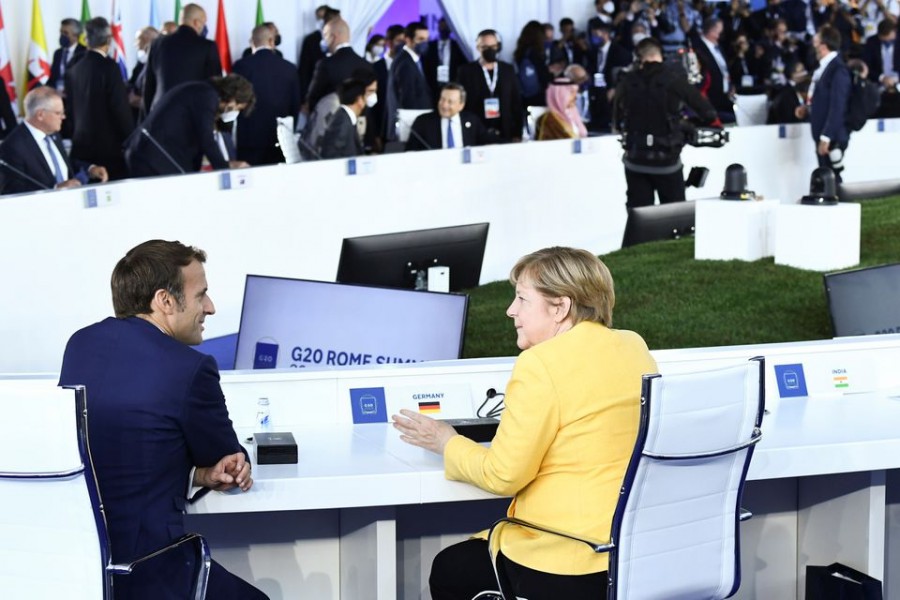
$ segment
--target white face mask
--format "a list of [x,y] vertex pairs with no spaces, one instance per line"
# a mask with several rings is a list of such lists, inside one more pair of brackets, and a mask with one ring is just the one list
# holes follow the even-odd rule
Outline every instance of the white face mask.
[[385,45],[374,45],[371,49],[372,55],[377,58],[381,58],[384,54],[385,50]]
[[639,43],[645,39],[649,37],[646,33],[637,33],[632,35],[632,41],[635,46]]
[[377,94],[372,93],[374,94],[369,94],[366,98],[366,106],[370,108],[374,108],[377,104],[378,101]]
[[322,19],[317,19],[316,22],[316,27],[320,32],[323,30],[324,24],[324,20]]
[[603,10],[607,13],[612,14],[615,10],[615,6],[614,2],[610,1],[607,1],[603,6]]
[[137,60],[139,63],[144,64],[147,62],[148,55],[147,51],[142,49],[138,49],[136,55]]
[[220,119],[225,123],[230,123],[236,120],[240,113],[240,111],[236,110],[232,110],[221,113]]

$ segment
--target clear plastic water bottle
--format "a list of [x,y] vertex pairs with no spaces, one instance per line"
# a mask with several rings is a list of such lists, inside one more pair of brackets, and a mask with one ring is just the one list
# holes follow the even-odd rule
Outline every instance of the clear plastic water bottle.
[[255,423],[257,432],[271,432],[271,420],[269,404],[269,399],[266,397],[262,397],[258,399],[257,406],[256,423]]

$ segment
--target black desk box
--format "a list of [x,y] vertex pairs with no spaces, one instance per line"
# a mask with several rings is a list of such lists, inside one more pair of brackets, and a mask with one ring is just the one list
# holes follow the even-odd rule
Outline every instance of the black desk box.
[[457,433],[476,442],[491,442],[499,425],[499,420],[492,418],[464,418],[462,419],[445,419],[444,422],[454,427]]
[[298,452],[297,445],[291,432],[272,432],[270,433],[255,433],[255,455],[256,463],[260,465],[269,464],[297,464],[298,460]]

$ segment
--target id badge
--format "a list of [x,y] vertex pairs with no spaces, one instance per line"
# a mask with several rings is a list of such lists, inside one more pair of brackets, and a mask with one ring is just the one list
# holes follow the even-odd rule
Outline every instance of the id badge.
[[484,101],[484,113],[486,119],[493,119],[500,118],[501,114],[500,109],[499,99],[495,98],[486,98]]
[[750,75],[742,75],[741,80],[741,86],[745,88],[749,88],[753,87],[753,77]]
[[600,72],[594,73],[593,83],[594,87],[603,88],[607,87],[607,84],[604,73]]
[[437,81],[441,83],[448,83],[450,80],[449,66],[445,65],[441,65],[437,67]]

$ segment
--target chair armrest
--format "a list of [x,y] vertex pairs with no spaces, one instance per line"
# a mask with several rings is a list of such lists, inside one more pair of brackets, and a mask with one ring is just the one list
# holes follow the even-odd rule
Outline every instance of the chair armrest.
[[489,537],[493,534],[494,529],[501,523],[505,522],[517,525],[555,535],[583,543],[587,545],[596,553],[608,552],[616,546],[613,542],[600,543],[582,538],[572,534],[555,530],[545,527],[533,524],[523,520],[512,517],[505,517],[494,523],[490,530]]
[[197,559],[195,590],[194,600],[203,600],[206,595],[207,584],[211,562],[211,557],[208,545],[204,537],[196,533],[190,533],[182,536],[170,544],[154,551],[129,563],[111,564],[106,568],[108,572],[115,575],[130,575],[134,569],[143,563],[189,543],[194,547]]
[[749,511],[743,508],[739,508],[740,512],[739,520],[742,521],[746,521],[752,518],[753,514]]

